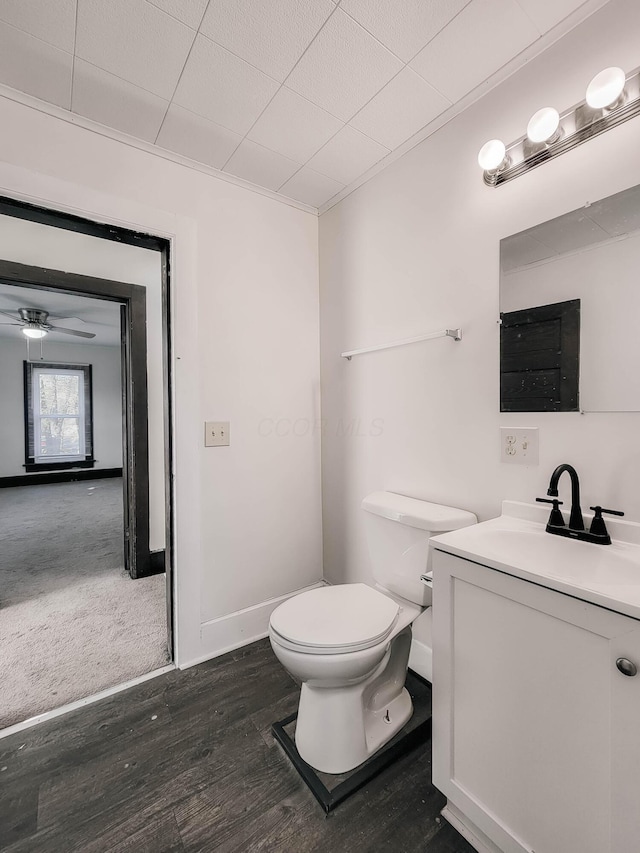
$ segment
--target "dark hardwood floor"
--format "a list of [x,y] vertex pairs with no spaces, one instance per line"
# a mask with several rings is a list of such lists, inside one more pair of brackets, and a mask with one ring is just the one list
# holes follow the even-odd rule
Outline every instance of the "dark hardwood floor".
[[326,817],[270,734],[270,724],[292,712],[297,706],[298,688],[276,660],[266,640],[188,670],[169,673],[83,709],[0,740],[0,850],[10,853],[207,853],[211,851],[271,851],[275,853],[356,853],[390,851],[397,853],[474,853],[470,845],[438,815],[445,799],[431,784],[430,743],[405,756]]

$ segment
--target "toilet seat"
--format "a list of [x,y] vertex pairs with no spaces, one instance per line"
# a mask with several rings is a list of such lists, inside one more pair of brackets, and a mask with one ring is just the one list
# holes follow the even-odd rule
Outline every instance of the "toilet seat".
[[367,649],[384,641],[392,631],[398,620],[401,608],[393,599],[364,584],[357,583],[323,587],[300,594],[285,602],[272,613],[270,627],[275,640],[284,647],[309,654],[342,654]]

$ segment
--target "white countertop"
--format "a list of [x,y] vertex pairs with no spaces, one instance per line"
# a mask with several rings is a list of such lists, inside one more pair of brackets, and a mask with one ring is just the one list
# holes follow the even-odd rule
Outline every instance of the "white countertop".
[[[449,553],[635,618],[640,620],[640,523],[605,519],[613,541],[611,545],[589,543],[546,533],[545,528],[549,508],[505,500],[502,515],[492,520],[431,538],[430,548]],[[592,515],[585,512],[585,525],[588,529]]]

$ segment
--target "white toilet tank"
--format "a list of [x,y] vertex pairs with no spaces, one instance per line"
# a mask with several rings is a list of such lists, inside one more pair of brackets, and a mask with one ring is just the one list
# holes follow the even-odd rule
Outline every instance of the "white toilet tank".
[[420,581],[420,575],[429,570],[427,563],[429,540],[431,536],[461,528],[477,523],[477,517],[471,512],[408,497],[390,492],[378,491],[367,496],[362,502],[362,507],[366,512],[366,530],[374,579],[381,586],[407,600],[424,607],[431,604],[431,589]]

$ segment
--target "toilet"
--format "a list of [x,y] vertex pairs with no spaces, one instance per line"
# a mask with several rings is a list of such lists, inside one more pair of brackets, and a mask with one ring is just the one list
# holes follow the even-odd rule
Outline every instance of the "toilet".
[[362,508],[366,513],[366,533],[375,588],[361,582],[321,587],[290,598],[272,612],[269,629],[270,641],[275,655],[292,676],[302,682],[295,737],[296,747],[302,759],[318,771],[341,775],[363,763],[395,735],[410,718],[413,710],[410,696],[404,687],[412,636],[412,623],[431,603],[431,587],[421,582],[421,575],[428,571],[428,543],[430,536],[475,524],[478,520],[473,513],[388,492],[376,492],[363,499]]

